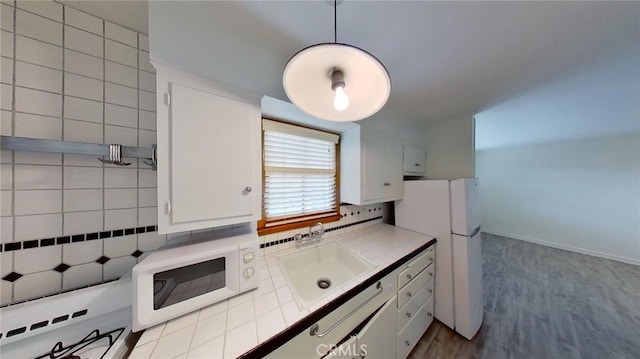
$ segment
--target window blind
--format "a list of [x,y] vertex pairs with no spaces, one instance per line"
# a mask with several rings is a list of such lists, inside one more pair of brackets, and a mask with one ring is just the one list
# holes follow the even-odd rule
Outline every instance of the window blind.
[[267,227],[298,221],[302,215],[306,220],[318,215],[336,211],[336,172],[336,144],[339,139],[337,135],[263,119],[264,203],[265,218]]

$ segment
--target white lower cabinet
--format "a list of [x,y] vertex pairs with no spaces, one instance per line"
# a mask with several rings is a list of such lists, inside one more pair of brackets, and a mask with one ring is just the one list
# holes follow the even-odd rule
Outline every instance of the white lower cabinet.
[[354,359],[359,358],[387,359],[394,358],[402,359],[406,358],[433,320],[433,279],[435,247],[431,246],[421,253],[322,318],[267,356],[269,358],[327,358],[333,359],[344,358]]
[[402,359],[406,358],[433,321],[433,299],[435,260],[435,249],[433,245],[425,251],[410,261],[398,272],[397,331],[397,358]]
[[396,350],[396,344],[395,337],[396,331],[393,325],[388,325],[395,321],[397,317],[396,307],[398,303],[395,296],[388,301],[362,330],[358,335],[357,346],[360,350],[360,358],[385,359],[394,358]]
[[[301,332],[289,341],[268,355],[269,358],[320,358],[329,352],[346,338],[352,334],[356,335],[355,330],[375,312],[392,298],[395,297],[397,291],[396,280],[397,273],[393,272],[370,286],[352,298],[342,305],[320,319],[311,326]],[[349,358],[360,355],[359,350],[357,353],[341,352]],[[397,311],[393,309],[391,319],[394,323]],[[369,329],[373,332],[378,324],[372,324]],[[349,350],[356,351],[356,346]],[[395,330],[390,337],[394,337]]]
[[396,295],[385,303],[367,323],[358,331],[353,333],[348,340],[338,345],[329,352],[325,359],[331,359],[346,358],[353,359],[358,358],[385,359],[394,358],[396,354],[396,332],[394,327],[388,324],[393,322],[397,318],[396,305]]

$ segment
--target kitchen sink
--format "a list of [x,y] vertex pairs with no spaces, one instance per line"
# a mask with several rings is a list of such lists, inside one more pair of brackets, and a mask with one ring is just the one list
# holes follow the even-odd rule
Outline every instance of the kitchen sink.
[[305,249],[297,250],[289,254],[278,256],[277,260],[300,308],[305,308],[315,303],[321,298],[326,296],[338,288],[374,268],[369,262],[348,248],[336,242],[332,242],[315,245]]

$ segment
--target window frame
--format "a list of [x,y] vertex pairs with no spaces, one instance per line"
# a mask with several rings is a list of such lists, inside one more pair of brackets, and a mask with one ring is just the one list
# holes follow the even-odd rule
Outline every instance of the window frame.
[[262,120],[267,120],[314,130],[338,135],[338,141],[335,145],[335,161],[336,165],[335,176],[336,195],[333,210],[319,213],[294,216],[287,219],[287,221],[295,221],[292,222],[268,226],[270,222],[266,220],[265,200],[266,186],[265,156],[264,152],[265,132],[264,127],[261,123],[261,173],[262,187],[261,210],[261,218],[257,224],[258,235],[266,235],[311,226],[319,222],[326,223],[334,222],[339,220],[343,217],[340,213],[340,159],[341,139],[340,134],[322,129],[312,127],[271,118],[263,117]]

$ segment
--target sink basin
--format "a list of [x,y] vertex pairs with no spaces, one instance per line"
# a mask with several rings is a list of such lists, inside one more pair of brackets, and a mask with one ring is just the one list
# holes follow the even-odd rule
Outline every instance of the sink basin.
[[334,290],[372,269],[374,266],[354,252],[342,245],[335,242],[330,242],[317,245],[304,249],[297,250],[292,253],[277,257],[278,262],[298,304],[302,309],[311,305],[321,298],[329,294]]

